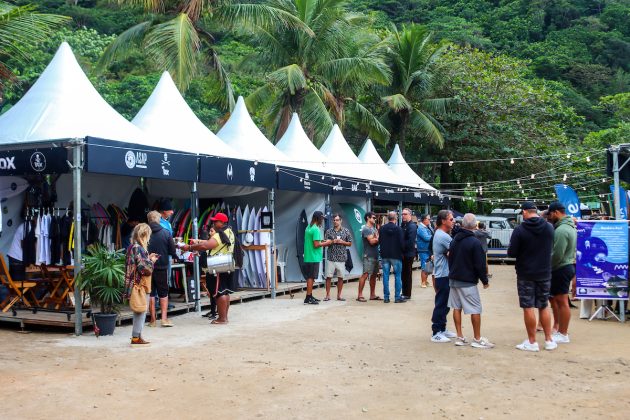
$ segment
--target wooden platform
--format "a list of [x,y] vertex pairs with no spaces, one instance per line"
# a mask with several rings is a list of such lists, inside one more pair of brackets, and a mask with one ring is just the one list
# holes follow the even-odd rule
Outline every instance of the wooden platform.
[[[35,314],[31,309],[16,309],[17,314],[15,316],[10,312],[0,314],[0,327],[19,326],[22,330],[26,330],[28,326],[44,329],[57,329],[74,331],[75,325],[75,316],[73,312],[68,319],[68,313],[58,312],[37,311]],[[230,300],[232,304],[242,303],[271,297],[271,291],[264,289],[246,289],[230,295]],[[175,293],[171,293],[169,301],[175,307],[168,310],[169,315],[183,314],[194,310],[194,303],[185,303],[183,296],[179,296]],[[279,283],[276,292],[276,296],[298,293],[306,290],[306,283]],[[118,325],[132,322],[132,312],[126,308],[119,314]],[[82,317],[83,328],[89,332],[92,328],[92,320],[85,311]],[[209,297],[201,297],[201,303],[202,309],[208,309],[210,305]],[[346,278],[345,282],[358,281],[358,276]],[[315,288],[324,287],[324,282],[314,284]]]

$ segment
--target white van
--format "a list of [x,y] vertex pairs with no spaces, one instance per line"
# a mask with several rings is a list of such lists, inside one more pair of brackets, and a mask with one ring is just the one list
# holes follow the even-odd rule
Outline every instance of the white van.
[[491,235],[488,246],[489,249],[506,248],[509,246],[510,239],[514,228],[513,221],[508,220],[506,217],[488,216],[476,216],[477,221],[485,224],[486,228]]

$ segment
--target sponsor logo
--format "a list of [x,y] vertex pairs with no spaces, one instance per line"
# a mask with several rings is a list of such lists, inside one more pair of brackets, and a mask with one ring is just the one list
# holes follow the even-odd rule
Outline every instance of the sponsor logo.
[[148,158],[147,153],[141,152],[134,152],[130,150],[126,152],[125,157],[125,163],[128,168],[132,169],[136,167],[142,169],[147,169],[147,162]]
[[15,156],[10,156],[12,157],[8,157],[0,158],[0,169],[7,170],[16,169],[14,161],[15,160]]
[[341,185],[341,183],[339,180],[336,185],[333,186],[333,191],[341,191],[343,189]]
[[233,168],[231,163],[228,163],[226,171],[226,175],[227,179],[231,181],[233,178]]
[[351,191],[356,192],[358,192],[359,188],[359,183],[352,183],[351,186]]
[[362,219],[361,214],[358,209],[354,209],[354,211],[355,219],[356,219],[358,223],[362,223]]
[[306,172],[305,171],[303,183],[304,189],[309,190],[311,189],[311,184],[309,180],[309,174]]
[[31,155],[30,162],[31,166],[34,171],[40,172],[44,171],[46,167],[46,159],[42,152],[35,152]]
[[251,182],[255,182],[255,180],[256,172],[254,167],[250,167],[249,172],[250,176],[250,180]]
[[161,163],[162,172],[164,176],[170,176],[170,162],[168,159],[168,154],[166,153],[163,154],[163,159]]
[[387,189],[386,187],[385,192],[385,193],[389,194],[393,194],[395,192],[394,189]]

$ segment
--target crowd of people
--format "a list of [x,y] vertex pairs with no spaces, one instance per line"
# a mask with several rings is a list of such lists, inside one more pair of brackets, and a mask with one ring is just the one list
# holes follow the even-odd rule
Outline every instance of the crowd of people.
[[[385,303],[405,303],[412,297],[412,270],[415,259],[420,263],[422,288],[427,288],[431,276],[435,296],[431,324],[431,341],[485,349],[494,347],[493,343],[481,334],[482,307],[479,282],[485,290],[490,286],[487,257],[487,242],[490,236],[472,213],[465,214],[457,224],[451,210],[440,210],[437,214],[434,228],[429,213],[418,217],[418,224],[412,220],[412,210],[404,208],[398,224],[398,212],[390,211],[387,215],[387,222],[378,227],[376,214],[368,210],[361,232],[362,252],[362,274],[359,280],[356,302],[381,301]],[[514,258],[520,307],[522,307],[527,336],[516,348],[525,351],[540,351],[536,338],[537,326],[545,333],[545,350],[554,350],[559,343],[570,343],[568,331],[570,319],[569,292],[575,273],[575,254],[577,235],[574,222],[559,202],[552,203],[542,216],[533,202],[525,202],[522,206],[523,222],[514,230],[507,255]],[[161,327],[172,327],[173,323],[168,318],[168,275],[171,262],[176,256],[176,247],[168,221],[172,208],[169,203],[162,203],[159,211],[148,212],[147,223],[137,223],[130,232],[125,281],[125,296],[129,296],[132,288],[142,284],[144,278],[151,277],[150,293],[147,297],[150,327],[156,327],[156,299],[161,307]],[[335,213],[332,218],[333,226],[322,233],[325,217],[321,211],[315,211],[304,235],[304,266],[307,288],[304,304],[317,305],[321,301],[313,296],[313,286],[326,250],[325,278],[326,284],[324,301],[330,301],[333,277],[337,279],[336,300],[343,301],[344,272],[352,270],[349,249],[353,241],[351,232],[342,225],[341,215]],[[206,238],[178,244],[182,251],[207,252],[210,256],[235,253],[236,239],[225,214],[219,212],[212,218],[213,224]],[[217,274],[207,273],[206,278],[211,298],[216,304],[212,317],[212,324],[227,324],[230,301],[229,295],[236,289],[234,271]],[[135,345],[149,344],[141,336],[146,316],[146,312],[134,314],[131,343]],[[462,314],[470,315],[473,335],[470,339],[462,333]],[[375,283],[382,267],[383,298],[377,295]],[[447,329],[447,316],[452,309],[455,332]],[[391,271],[394,276],[394,295],[392,300],[389,283]],[[369,297],[364,296],[365,282],[369,280]]]

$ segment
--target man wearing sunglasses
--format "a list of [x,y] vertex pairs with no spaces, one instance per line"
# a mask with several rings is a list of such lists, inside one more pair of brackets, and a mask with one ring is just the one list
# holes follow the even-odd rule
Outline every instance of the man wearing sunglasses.
[[434,288],[436,293],[435,300],[435,304],[432,317],[432,334],[431,341],[438,343],[447,343],[458,335],[446,329],[447,317],[449,312],[448,301],[450,291],[449,278],[448,253],[452,239],[450,235],[454,225],[454,220],[453,213],[449,210],[440,210],[437,215],[436,224],[437,227],[433,239],[432,247],[434,255],[435,266],[434,271]]
[[375,295],[376,279],[379,270],[378,259],[378,254],[379,234],[376,228],[376,215],[370,211],[364,215],[366,223],[362,229],[361,233],[363,246],[363,273],[359,281],[357,302],[364,302],[368,301],[362,295],[366,280],[369,276],[370,288],[370,300],[380,300],[381,298]]

